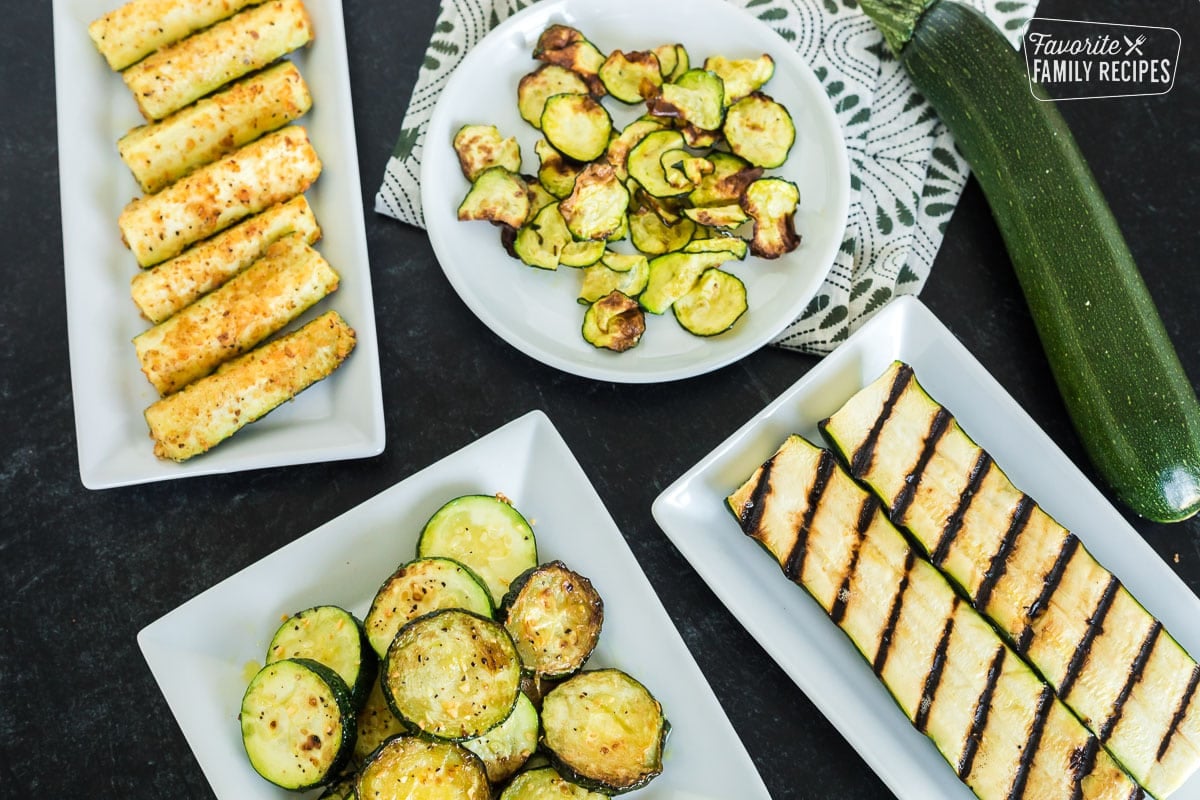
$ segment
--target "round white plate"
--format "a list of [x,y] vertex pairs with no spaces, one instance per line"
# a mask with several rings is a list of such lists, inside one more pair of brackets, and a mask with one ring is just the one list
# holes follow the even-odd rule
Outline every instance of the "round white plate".
[[[665,381],[698,375],[736,361],[767,343],[799,315],[823,282],[844,236],[849,194],[848,162],[842,133],[825,92],[807,64],[774,31],[748,13],[722,0],[605,0],[544,0],[513,16],[489,33],[464,59],[448,81],[431,118],[424,147],[420,179],[426,226],[436,255],[449,281],[469,308],[500,337],[529,356],[570,373],[595,379],[634,383]],[[518,116],[515,91],[520,78],[540,65],[530,54],[544,27],[556,22],[575,26],[603,52],[646,49],[674,42],[684,43],[695,66],[710,54],[742,59],[769,53],[776,63],[775,74],[762,90],[787,107],[796,124],[797,138],[785,166],[766,172],[795,182],[801,193],[794,224],[803,241],[795,251],[773,261],[752,257],[724,266],[747,286],[749,309],[729,332],[705,339],[683,331],[671,313],[658,317],[647,313],[647,330],[638,346],[621,354],[595,348],[580,335],[584,308],[576,299],[582,277],[570,267],[550,272],[527,266],[507,255],[500,243],[499,229],[485,222],[458,222],[455,211],[469,189],[451,145],[455,132],[464,124],[495,124],[504,136],[516,136],[521,144],[523,173],[536,173],[538,161],[533,148],[541,134]],[[627,106],[607,97],[603,102],[619,128],[645,111],[644,105]]]

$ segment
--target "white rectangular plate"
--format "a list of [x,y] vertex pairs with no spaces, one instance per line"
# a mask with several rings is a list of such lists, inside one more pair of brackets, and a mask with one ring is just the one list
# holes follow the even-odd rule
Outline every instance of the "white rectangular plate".
[[380,584],[401,564],[415,557],[417,536],[427,520],[447,500],[468,493],[504,493],[534,524],[540,562],[559,559],[591,580],[603,598],[605,617],[600,642],[588,666],[618,666],[642,682],[660,701],[673,727],[668,739],[663,773],[645,788],[627,796],[653,800],[769,800],[769,796],[738,737],[607,510],[549,419],[535,410],[423,470],[192,599],[142,630],[138,637],[140,647],[216,795],[224,800],[247,800],[295,797],[257,777],[244,755],[236,716],[248,679],[246,663],[260,661],[281,617],[317,604],[338,604],[362,618]]
[[[849,640],[801,588],[789,582],[755,542],[744,536],[724,501],[793,432],[822,443],[816,426],[897,359],[908,362],[931,395],[953,412],[965,431],[992,455],[1013,481],[1073,532],[1192,653],[1200,653],[1200,601],[953,335],[917,299],[901,296],[661,494],[654,503],[653,514],[664,531],[730,610],[901,799],[974,798],[930,742],[912,726]],[[1193,777],[1171,800],[1200,799],[1200,777]]]
[[335,374],[208,453],[181,464],[156,459],[142,413],[158,396],[141,372],[131,340],[149,325],[140,315],[129,294],[129,281],[140,268],[121,240],[117,219],[125,204],[141,192],[116,150],[116,140],[143,120],[119,75],[111,71],[88,37],[87,25],[120,4],[120,0],[53,0],[60,181],[69,348],[81,481],[91,489],[266,467],[371,456],[382,451],[385,439],[377,345],[341,5],[340,0],[307,3],[316,33],[314,45],[292,56],[314,95],[314,109],[301,119],[324,165],[322,176],[306,194],[325,235],[317,247],[342,277],[340,289],[310,311],[289,329],[333,307],[358,333],[356,350]]

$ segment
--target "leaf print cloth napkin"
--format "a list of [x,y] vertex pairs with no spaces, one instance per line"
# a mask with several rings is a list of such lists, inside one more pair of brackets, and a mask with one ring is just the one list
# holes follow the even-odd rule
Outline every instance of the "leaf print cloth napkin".
[[[843,242],[823,286],[800,316],[771,342],[778,347],[825,355],[895,295],[918,293],[924,284],[969,171],[950,134],[887,49],[879,32],[854,0],[731,0],[775,30],[813,69],[833,103],[847,143],[851,165],[850,211]],[[536,0],[443,0],[429,47],[376,201],[377,212],[423,228],[418,178],[425,133],[435,103],[450,74],[468,50],[499,23]],[[962,0],[984,12],[1016,45],[1036,6],[1036,0]]]

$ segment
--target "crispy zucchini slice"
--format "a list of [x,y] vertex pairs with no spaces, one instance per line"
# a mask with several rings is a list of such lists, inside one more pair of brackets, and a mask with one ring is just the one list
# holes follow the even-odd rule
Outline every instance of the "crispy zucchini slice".
[[721,151],[713,151],[706,156],[713,168],[711,172],[702,176],[695,189],[688,194],[690,204],[697,207],[726,205],[739,202],[746,188],[763,174],[763,168],[753,166],[741,157]]
[[746,211],[737,203],[718,206],[690,207],[685,208],[682,213],[699,225],[715,228],[730,229],[736,228],[751,219]]
[[536,542],[533,530],[523,516],[507,499],[493,495],[467,495],[447,501],[427,522],[419,537],[417,549],[418,557],[441,556],[450,557],[464,564],[483,580],[496,604],[504,597],[512,580],[538,563]]
[[288,658],[304,658],[316,661],[334,670],[349,688],[352,702],[356,710],[363,705],[378,675],[378,661],[367,640],[360,621],[348,611],[335,605],[322,605],[303,610],[291,616],[280,625],[270,640],[265,658],[267,664]]
[[242,741],[251,765],[263,778],[284,789],[303,790],[319,786],[335,778],[350,758],[356,734],[355,713],[348,689],[337,673],[320,663],[307,659],[285,659],[264,666],[251,680],[243,696],[239,716]]
[[616,50],[609,54],[597,72],[610,96],[626,104],[640,103],[657,92],[664,82],[656,53],[649,51],[631,51],[627,52]]
[[607,161],[614,169],[619,179],[623,181],[628,178],[627,163],[629,151],[649,133],[666,128],[666,123],[662,120],[655,118],[644,116],[632,121],[610,140],[605,155]]
[[578,298],[578,302],[589,305],[615,290],[630,297],[636,297],[644,290],[649,276],[649,268],[647,258],[640,254],[628,255],[614,253],[608,250],[599,263],[583,269],[583,279]]
[[692,289],[704,271],[733,259],[733,252],[726,250],[692,253],[673,252],[651,259],[649,263],[649,277],[647,286],[639,298],[643,308],[652,313],[659,314],[665,313],[673,303]]
[[593,302],[585,312],[582,330],[583,338],[596,347],[622,352],[637,345],[645,331],[645,317],[637,301],[617,290],[615,290]]
[[501,794],[498,800],[604,800],[609,795],[592,792],[579,785],[570,783],[561,777],[553,767],[548,765],[527,770],[514,777]]
[[677,196],[685,194],[691,189],[691,185],[680,187],[672,185],[668,179],[661,159],[665,153],[684,150],[683,136],[678,131],[668,129],[648,133],[629,151],[626,167],[630,177],[648,194],[660,198]]
[[458,158],[462,172],[468,181],[474,182],[486,169],[497,166],[503,167],[511,173],[519,173],[521,168],[520,146],[515,137],[504,138],[495,125],[479,124],[465,124],[457,131],[453,139],[453,146]]
[[749,185],[742,197],[741,206],[754,221],[753,234],[750,246],[753,255],[773,260],[799,247],[800,239],[795,230],[794,217],[799,200],[799,191],[795,184],[780,178],[760,178]]
[[603,83],[599,78],[598,73],[605,60],[605,56],[578,30],[570,26],[561,24],[552,24],[541,33],[533,51],[533,57],[538,60],[563,67],[580,75],[586,82],[591,93],[598,96],[603,95],[605,91]]
[[562,561],[554,561],[534,567],[514,581],[501,605],[498,616],[513,638],[525,669],[551,680],[564,678],[581,670],[597,645],[603,623],[603,601],[589,579],[571,570]]
[[545,696],[542,708],[543,744],[557,770],[573,782],[590,789],[608,794],[622,793],[643,787],[662,771],[664,747],[669,725],[660,704],[644,686],[626,673],[616,669],[583,671],[558,685]]
[[448,742],[428,741],[412,736],[399,736],[389,740],[374,753],[361,768],[356,785],[357,797],[361,800],[392,800],[491,800],[491,790],[484,765],[476,755],[460,745]]
[[721,79],[716,73],[703,69],[690,69],[671,82],[663,85],[659,93],[648,99],[648,109],[652,115],[677,119],[703,130],[712,131],[720,129],[725,115],[724,102],[725,90]]
[[694,155],[686,149],[666,151],[660,158],[667,181],[671,185],[690,190],[696,187],[702,178],[713,171],[714,167],[707,158]]
[[621,228],[627,211],[630,197],[629,192],[617,177],[612,167],[608,163],[596,162],[588,164],[576,178],[571,194],[560,202],[559,210],[571,234],[578,240],[605,240]]
[[517,231],[513,244],[513,251],[522,262],[530,266],[548,270],[556,270],[559,265],[564,249],[574,242],[559,209],[559,202],[554,202],[544,207],[533,220]]
[[571,241],[562,248],[559,259],[559,265],[574,268],[588,268],[598,263],[602,258],[606,248],[607,240],[590,240],[586,241]]
[[485,169],[474,181],[457,210],[458,219],[463,221],[482,220],[517,228],[524,224],[530,213],[531,202],[529,189],[523,177],[502,166],[494,166]]
[[538,181],[548,193],[559,199],[563,198],[570,194],[577,176],[583,170],[583,164],[565,156],[544,139],[540,139],[535,143],[534,150],[539,159]]
[[528,696],[520,692],[513,711],[504,722],[481,736],[463,741],[462,746],[476,754],[484,764],[488,778],[494,785],[507,780],[527,762],[537,748],[540,723],[539,712]]
[[564,93],[547,98],[541,118],[541,130],[550,144],[565,156],[581,162],[589,162],[601,156],[607,148],[612,132],[612,120],[607,110],[591,95]]
[[[746,241],[739,237],[730,235],[720,231],[712,231],[715,235],[707,236],[702,239],[699,235],[695,237],[683,247],[683,252],[688,253],[727,251],[737,260],[743,260],[749,251],[749,247]],[[699,229],[706,232],[712,229]]]
[[763,87],[774,74],[775,65],[771,56],[765,53],[757,58],[749,59],[729,59],[720,55],[709,56],[704,63],[704,69],[715,73],[722,79],[725,93],[724,104],[728,106]]
[[580,75],[562,66],[551,63],[546,63],[522,77],[518,84],[518,112],[523,119],[539,130],[546,100],[551,96],[564,93],[589,94],[589,86]]
[[382,685],[382,674],[378,674],[371,686],[371,690],[356,717],[357,734],[352,758],[355,764],[361,765],[384,741],[394,736],[409,733],[409,727],[395,715],[388,704]]
[[746,288],[739,278],[717,268],[711,268],[702,273],[696,285],[674,303],[672,307],[676,319],[684,329],[697,336],[713,336],[729,330],[748,309]]
[[508,632],[495,620],[460,609],[449,608],[435,611],[406,623],[396,635],[383,662],[383,689],[389,705],[397,717],[426,736],[447,741],[459,741],[477,737],[495,728],[507,719],[517,702],[521,680],[520,658]]
[[790,114],[784,106],[765,94],[754,92],[732,104],[726,112],[722,130],[732,152],[756,166],[767,168],[779,167],[785,162],[795,139],[795,126]]
[[631,243],[641,252],[651,256],[660,255],[682,249],[692,238],[696,229],[695,223],[690,219],[683,217],[673,224],[665,223],[658,214],[648,207],[641,207],[628,214]]
[[661,45],[652,49],[652,51],[658,59],[663,83],[670,82],[675,80],[690,69],[690,57],[684,45],[678,43]]

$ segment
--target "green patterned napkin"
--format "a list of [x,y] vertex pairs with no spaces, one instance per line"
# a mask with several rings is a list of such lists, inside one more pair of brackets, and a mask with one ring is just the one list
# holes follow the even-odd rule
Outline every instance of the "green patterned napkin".
[[[823,286],[802,314],[773,341],[776,346],[825,355],[893,296],[918,293],[927,277],[947,225],[969,172],[951,137],[886,48],[881,35],[853,0],[729,0],[768,24],[811,65],[833,103],[846,137],[851,164],[850,214],[842,246]],[[443,0],[436,26],[376,202],[377,212],[423,228],[418,178],[424,135],[435,103],[450,74],[468,50],[492,28],[535,0]],[[1016,46],[1038,0],[962,0],[986,13]]]

